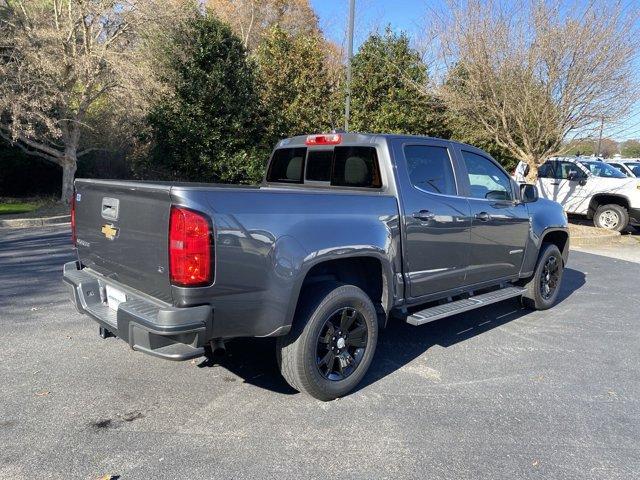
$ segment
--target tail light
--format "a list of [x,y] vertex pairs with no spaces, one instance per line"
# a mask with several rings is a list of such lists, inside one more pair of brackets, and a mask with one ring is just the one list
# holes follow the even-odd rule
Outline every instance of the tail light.
[[212,267],[211,230],[208,219],[202,214],[184,208],[172,206],[170,214],[169,233],[169,258],[171,283],[178,286],[201,286],[210,284],[213,280]]
[[71,229],[71,237],[73,246],[76,246],[76,241],[77,237],[76,232],[76,220],[75,216],[76,210],[76,193],[74,188],[70,204],[71,209],[70,213]]
[[320,145],[335,145],[341,143],[342,137],[340,134],[316,134],[316,135],[308,135],[304,143],[309,146]]

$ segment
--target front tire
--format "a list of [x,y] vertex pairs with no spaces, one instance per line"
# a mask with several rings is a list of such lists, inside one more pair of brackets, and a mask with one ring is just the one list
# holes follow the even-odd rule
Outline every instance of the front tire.
[[624,231],[627,227],[629,223],[629,215],[627,209],[620,205],[614,204],[608,204],[597,207],[593,220],[595,226],[597,227],[620,232]]
[[277,354],[281,372],[286,381],[295,389],[306,393],[319,400],[328,401],[346,395],[356,387],[365,375],[371,363],[375,351],[378,334],[378,323],[376,310],[369,296],[356,286],[331,282],[308,288],[301,298],[291,331],[285,336],[277,338]]
[[522,302],[526,307],[538,310],[545,310],[550,308],[556,303],[560,288],[564,268],[564,264],[562,256],[557,246],[553,244],[543,244],[536,267],[534,274],[530,281],[525,285],[526,291],[523,295]]

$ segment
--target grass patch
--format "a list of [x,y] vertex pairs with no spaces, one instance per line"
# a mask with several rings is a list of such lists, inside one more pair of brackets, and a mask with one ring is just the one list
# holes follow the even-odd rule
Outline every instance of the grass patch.
[[7,214],[12,214],[25,213],[33,211],[40,207],[42,203],[32,202],[13,202],[9,203],[0,203],[0,215]]

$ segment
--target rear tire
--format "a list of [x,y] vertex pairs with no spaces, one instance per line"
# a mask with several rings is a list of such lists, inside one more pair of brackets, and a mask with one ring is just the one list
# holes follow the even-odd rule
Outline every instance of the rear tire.
[[525,286],[527,290],[522,297],[522,301],[523,305],[529,308],[537,310],[545,310],[551,308],[555,303],[559,293],[564,267],[562,255],[557,246],[553,244],[543,244],[533,277]]
[[277,339],[277,356],[281,372],[286,381],[296,390],[306,393],[319,400],[328,401],[348,394],[359,384],[369,368],[375,351],[378,334],[378,321],[375,307],[366,293],[356,286],[330,282],[307,290],[302,296],[291,331],[286,335]]
[[627,227],[629,223],[629,215],[627,209],[621,205],[613,204],[601,205],[597,208],[593,218],[594,225],[597,227],[620,232],[624,231]]

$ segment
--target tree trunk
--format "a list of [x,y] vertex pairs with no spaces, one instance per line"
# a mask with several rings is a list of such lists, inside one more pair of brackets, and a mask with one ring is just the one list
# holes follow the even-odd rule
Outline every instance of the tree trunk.
[[527,176],[527,180],[529,184],[530,183],[535,184],[537,180],[538,169],[539,165],[537,161],[531,161],[527,164],[529,164],[529,172]]
[[62,182],[61,201],[66,203],[67,205],[70,204],[71,198],[73,194],[73,184],[75,175],[77,168],[77,162],[76,153],[74,150],[70,156],[67,151],[61,165],[63,170]]

